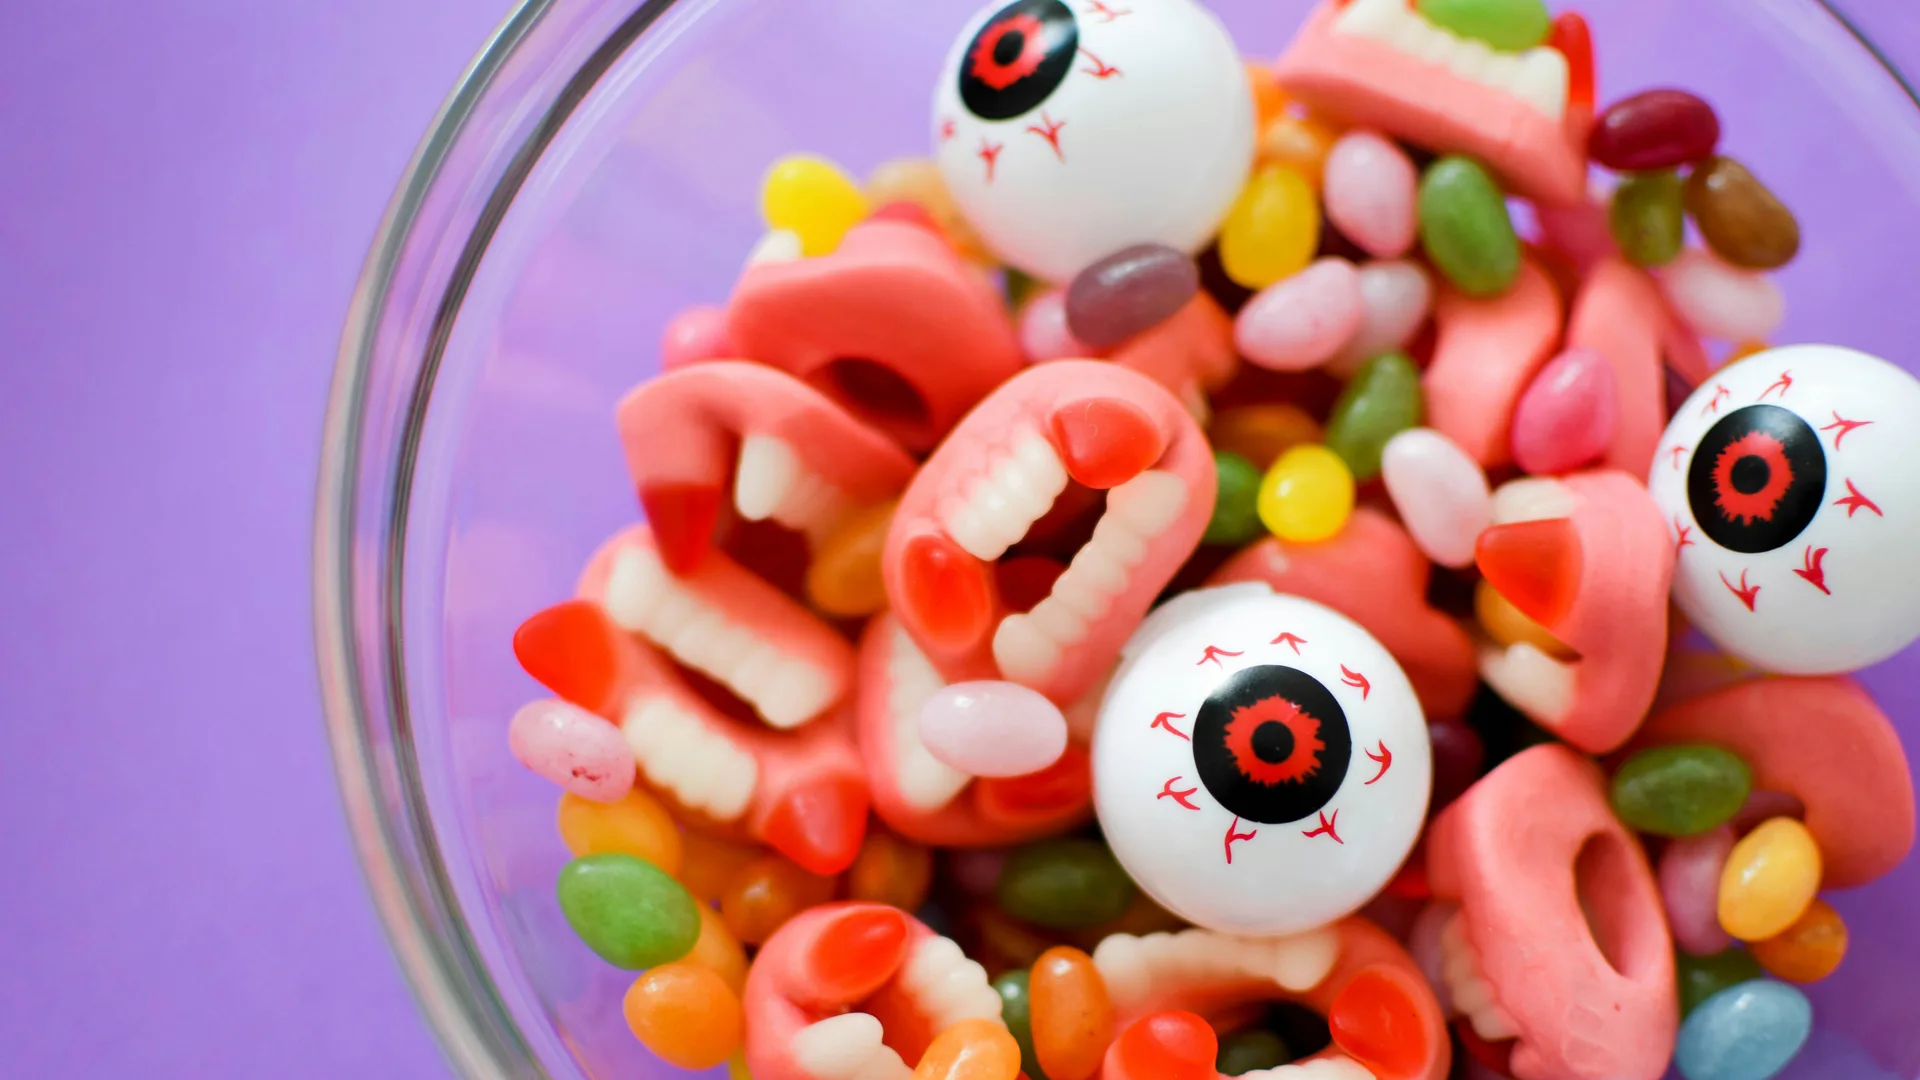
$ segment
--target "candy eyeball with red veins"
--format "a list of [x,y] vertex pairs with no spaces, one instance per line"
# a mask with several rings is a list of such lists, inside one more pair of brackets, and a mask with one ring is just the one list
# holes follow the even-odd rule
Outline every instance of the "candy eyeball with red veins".
[[1647,482],[1678,548],[1672,595],[1690,622],[1727,652],[1759,668],[1785,674],[1814,675],[1849,671],[1886,659],[1920,636],[1920,577],[1912,561],[1920,538],[1920,381],[1885,360],[1841,346],[1799,345],[1765,351],[1715,371],[1682,405],[1665,432]]
[[1425,719],[1411,684],[1388,652],[1358,624],[1325,606],[1251,583],[1185,593],[1149,616],[1131,640],[1100,707],[1092,752],[1097,814],[1109,846],[1137,883],[1162,906],[1203,928],[1249,936],[1284,935],[1325,925],[1363,906],[1389,882],[1410,852],[1424,823],[1431,785],[1431,753]]
[[1242,59],[1226,30],[1208,10],[1189,0],[1000,0],[971,19],[950,51],[936,92],[933,116],[935,155],[951,193],[969,222],[999,258],[1034,276],[1062,283],[1096,260],[1136,243],[1159,242],[1192,253],[1212,236],[1236,197],[1253,162],[1255,113]]

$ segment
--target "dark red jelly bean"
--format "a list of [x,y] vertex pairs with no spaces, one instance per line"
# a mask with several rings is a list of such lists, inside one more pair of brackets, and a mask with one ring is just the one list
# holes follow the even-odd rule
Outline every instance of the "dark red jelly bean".
[[1614,103],[1600,117],[1589,139],[1589,157],[1614,171],[1633,172],[1672,168],[1704,159],[1714,152],[1720,136],[1720,125],[1714,110],[1706,101],[1684,90],[1655,88]]
[[1110,255],[1085,268],[1070,282],[1066,297],[1066,313],[1069,330],[1079,340],[1098,349],[1113,346],[1155,326],[1179,311],[1200,289],[1199,271],[1193,259],[1174,248],[1158,244],[1138,244]]

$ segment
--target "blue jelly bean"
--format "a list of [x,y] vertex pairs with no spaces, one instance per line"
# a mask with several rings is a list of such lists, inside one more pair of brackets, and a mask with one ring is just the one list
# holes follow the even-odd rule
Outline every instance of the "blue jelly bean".
[[1766,1080],[1781,1071],[1801,1049],[1812,1029],[1812,1009],[1809,1000],[1797,987],[1781,982],[1759,978],[1724,989],[1700,1004],[1681,1025],[1674,1062],[1680,1073],[1689,1080]]

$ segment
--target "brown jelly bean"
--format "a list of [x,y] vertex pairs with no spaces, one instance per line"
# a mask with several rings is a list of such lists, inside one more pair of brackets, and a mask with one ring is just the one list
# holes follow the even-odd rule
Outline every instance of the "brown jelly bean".
[[1720,135],[1720,123],[1710,104],[1690,93],[1675,89],[1654,89],[1637,94],[1611,105],[1600,117],[1589,139],[1589,157],[1607,167],[1620,172],[1638,172],[1671,168],[1706,158],[1715,151]]
[[1199,290],[1199,271],[1192,258],[1173,248],[1156,243],[1131,246],[1097,261],[1080,272],[1069,285],[1066,297],[1067,327],[1077,339],[1098,349],[1114,346],[1166,320],[1181,309]]
[[1800,246],[1800,229],[1793,213],[1740,163],[1726,156],[1712,156],[1694,169],[1685,189],[1685,206],[1711,249],[1727,262],[1749,269],[1772,270],[1793,260]]

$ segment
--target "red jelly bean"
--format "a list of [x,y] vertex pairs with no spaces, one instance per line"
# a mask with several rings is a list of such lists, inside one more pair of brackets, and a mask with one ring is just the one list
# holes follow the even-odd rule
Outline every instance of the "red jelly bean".
[[1589,157],[1615,171],[1632,172],[1670,168],[1701,160],[1713,154],[1720,138],[1720,123],[1712,107],[1699,97],[1678,89],[1653,89],[1612,104],[1599,119],[1589,140]]

